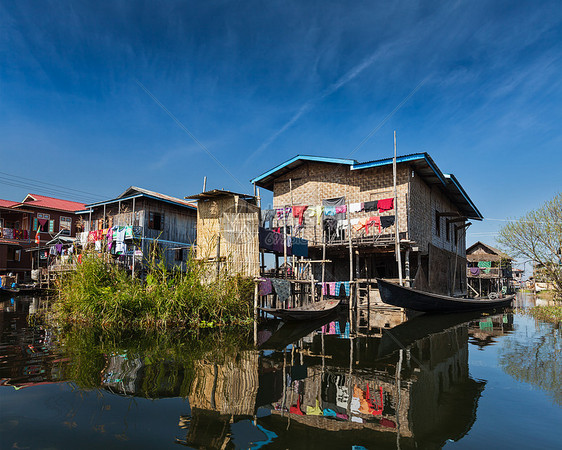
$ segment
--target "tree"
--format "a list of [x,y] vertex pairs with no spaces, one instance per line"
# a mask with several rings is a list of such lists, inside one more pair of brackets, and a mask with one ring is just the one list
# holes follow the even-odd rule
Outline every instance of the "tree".
[[562,296],[562,193],[558,193],[555,197],[536,210],[529,212],[524,216],[516,220],[508,222],[500,231],[497,241],[500,245],[508,249],[514,256],[532,259],[536,263],[542,267],[542,272],[547,279],[551,281],[558,296]]

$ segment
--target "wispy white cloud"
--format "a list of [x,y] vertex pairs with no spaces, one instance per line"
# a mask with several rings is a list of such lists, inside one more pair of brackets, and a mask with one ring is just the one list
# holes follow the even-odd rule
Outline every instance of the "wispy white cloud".
[[384,51],[378,50],[356,65],[336,81],[323,90],[319,96],[309,100],[302,104],[295,114],[280,128],[276,131],[260,145],[258,149],[251,154],[247,161],[248,162],[257,156],[266,149],[280,136],[290,128],[304,115],[308,112],[319,102],[337,91],[353,80],[373,64]]

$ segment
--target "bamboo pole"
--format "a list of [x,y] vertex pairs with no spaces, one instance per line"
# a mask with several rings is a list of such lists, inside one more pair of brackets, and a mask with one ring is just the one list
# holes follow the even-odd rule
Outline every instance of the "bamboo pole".
[[255,281],[254,294],[254,345],[257,346],[257,331],[258,311],[258,297],[259,293],[258,288],[258,281]]
[[398,266],[399,282],[401,286],[403,285],[402,274],[401,254],[400,249],[399,226],[399,217],[397,199],[397,164],[396,160],[397,156],[396,149],[396,131],[394,131],[394,147],[393,170],[394,198],[395,218],[395,250],[396,258]]

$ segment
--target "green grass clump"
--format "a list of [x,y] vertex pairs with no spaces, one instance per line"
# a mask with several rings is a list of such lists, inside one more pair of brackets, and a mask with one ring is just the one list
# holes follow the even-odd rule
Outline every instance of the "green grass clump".
[[560,305],[554,306],[536,306],[530,309],[529,312],[533,317],[550,322],[557,323],[562,322],[562,306]]
[[186,272],[167,269],[164,263],[154,258],[150,261],[145,279],[132,278],[128,271],[105,261],[96,254],[83,254],[81,262],[75,271],[59,279],[56,298],[49,315],[51,320],[61,323],[80,323],[110,327],[163,328],[169,326],[184,326],[207,327],[250,324],[253,317],[253,280],[236,275],[231,276],[223,271],[218,277],[209,277],[204,265],[200,261],[189,260]]

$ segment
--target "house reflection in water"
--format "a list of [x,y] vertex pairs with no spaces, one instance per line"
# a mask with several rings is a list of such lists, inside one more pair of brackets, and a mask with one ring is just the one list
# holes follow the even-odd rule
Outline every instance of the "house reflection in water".
[[[349,448],[351,444],[365,446],[412,448],[439,448],[448,440],[458,440],[470,430],[476,417],[477,404],[486,383],[469,378],[468,359],[468,343],[488,342],[495,334],[511,332],[513,321],[511,314],[481,317],[468,315],[422,316],[407,319],[401,312],[388,311],[374,314],[335,317],[325,323],[301,324],[273,324],[259,331],[263,340],[260,349],[231,352],[218,358],[202,356],[192,360],[182,360],[162,347],[156,354],[168,355],[155,364],[140,348],[129,350],[125,344],[113,353],[98,352],[100,363],[92,366],[92,377],[102,388],[120,395],[160,398],[169,397],[188,397],[190,408],[179,419],[180,433],[177,442],[194,448],[257,448],[271,442],[279,448]],[[4,367],[1,371],[2,384],[18,387],[70,379],[66,365],[68,361],[50,350],[50,331],[19,323],[27,312],[7,301],[2,306]],[[12,325],[22,331],[15,334]]]
[[[304,334],[297,338],[299,325],[286,324],[275,330],[258,352],[245,352],[238,361],[221,366],[203,363],[198,370],[190,395],[192,414],[179,422],[187,429],[184,444],[194,447],[202,446],[223,448],[237,439],[245,443],[236,447],[258,448],[272,439],[279,448],[306,447],[321,447],[334,448],[352,443],[367,446],[376,441],[378,445],[396,447],[440,447],[448,440],[458,440],[468,432],[475,420],[477,404],[486,383],[470,379],[468,368],[468,322],[475,316],[455,315],[451,317],[419,316],[394,327],[356,327],[345,318],[334,320],[307,334],[307,325],[303,325]],[[397,317],[386,317],[387,324],[397,321]],[[283,335],[294,341],[290,344],[284,342]],[[243,439],[253,433],[254,439]]]

